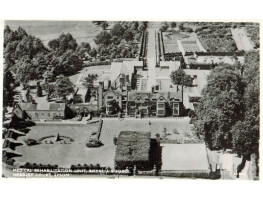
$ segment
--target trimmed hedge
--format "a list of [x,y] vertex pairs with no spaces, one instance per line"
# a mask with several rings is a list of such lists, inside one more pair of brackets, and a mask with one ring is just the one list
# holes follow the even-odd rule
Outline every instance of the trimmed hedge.
[[162,171],[158,173],[158,175],[163,176],[175,177],[186,178],[198,178],[209,179],[210,177],[210,171]]
[[115,168],[118,169],[125,169],[128,167],[134,167],[135,164],[137,169],[145,169],[150,168],[151,164],[150,158],[150,154],[151,138],[150,140],[151,133],[149,132],[124,131],[122,131],[119,135],[117,141],[117,147],[115,155]]

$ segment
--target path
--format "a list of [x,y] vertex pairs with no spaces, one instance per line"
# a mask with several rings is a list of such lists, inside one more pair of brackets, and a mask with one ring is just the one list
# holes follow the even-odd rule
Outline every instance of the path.
[[156,59],[156,47],[155,32],[159,29],[155,28],[149,28],[148,31],[148,40],[147,49],[148,47],[147,54],[147,63],[148,71],[147,86],[147,90],[150,91],[151,91],[152,86],[156,85],[155,84],[156,74],[155,75]]

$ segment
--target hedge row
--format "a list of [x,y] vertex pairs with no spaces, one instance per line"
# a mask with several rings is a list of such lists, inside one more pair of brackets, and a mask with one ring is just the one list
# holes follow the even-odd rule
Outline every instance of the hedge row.
[[77,164],[79,165],[71,165],[70,169],[75,170],[83,170],[81,169],[90,170],[96,170],[94,169],[99,170],[109,170],[112,168],[106,167],[102,167],[98,164],[94,165],[90,164],[90,165],[85,164],[83,165]]
[[189,178],[198,178],[209,179],[210,172],[208,171],[162,171],[157,174],[160,176],[167,176],[172,177]]
[[38,164],[34,163],[32,164],[27,162],[25,165],[21,166],[21,168],[34,169],[58,169],[58,165],[48,165],[50,164],[46,165]]

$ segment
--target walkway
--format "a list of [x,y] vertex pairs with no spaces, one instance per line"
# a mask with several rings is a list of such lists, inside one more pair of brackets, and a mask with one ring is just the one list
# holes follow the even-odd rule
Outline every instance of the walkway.
[[147,49],[148,47],[147,56],[147,61],[148,73],[147,86],[147,90],[150,91],[151,91],[152,86],[156,85],[155,84],[156,74],[155,75],[156,59],[156,47],[155,32],[159,29],[153,28],[149,28],[148,31],[148,42]]

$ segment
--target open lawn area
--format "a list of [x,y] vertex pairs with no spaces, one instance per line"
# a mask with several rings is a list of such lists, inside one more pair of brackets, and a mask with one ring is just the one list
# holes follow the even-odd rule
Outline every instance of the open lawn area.
[[76,74],[73,75],[69,77],[73,84],[78,86],[82,86],[83,81],[85,77],[86,77],[90,74],[98,74],[99,77],[103,74],[108,72],[109,74],[111,67],[111,65],[99,65],[101,66],[96,66],[86,67],[84,68]]
[[155,139],[155,134],[157,133],[161,134],[166,127],[167,133],[171,132],[174,128],[180,133],[191,132],[191,125],[189,124],[190,118],[186,117],[182,118],[159,118],[161,119],[155,118],[151,119],[147,118],[143,119],[137,119],[133,118],[121,120],[121,121],[115,118],[113,119],[105,119],[103,123],[102,133],[100,139],[103,143],[108,143],[112,142],[114,136],[116,136],[117,137],[120,131],[134,131],[151,132],[151,137]]
[[59,124],[39,125],[29,128],[31,129],[27,135],[18,139],[23,142],[23,138],[27,138],[38,139],[45,136],[57,135],[58,132],[60,136],[66,136],[71,138],[75,141],[68,144],[62,144],[59,142],[52,144],[45,144],[45,143],[33,146],[28,146],[25,144],[21,146],[16,147],[16,151],[23,155],[20,157],[16,157],[16,161],[23,162],[27,162],[39,164],[56,164],[63,167],[70,167],[73,163],[74,165],[81,164],[94,164],[92,165],[100,164],[101,166],[105,166],[114,167],[114,159],[115,149],[111,148],[111,145],[104,144],[104,146],[97,148],[86,148],[86,142],[90,134],[98,129],[98,123],[93,124],[83,125],[77,124],[79,125],[69,124],[71,125]]
[[162,144],[162,170],[209,170],[209,166],[206,147],[205,148],[205,144]]
[[[113,138],[118,135],[121,131],[134,131],[151,132],[151,137],[154,138],[156,133],[162,133],[164,128],[166,128],[167,132],[171,132],[175,127],[179,133],[191,132],[191,128],[189,124],[189,117],[183,118],[164,118],[160,119],[156,118],[152,119],[137,119],[133,118],[121,120],[114,118],[104,119],[100,139],[104,146],[97,148],[87,148],[86,146],[87,140],[91,133],[97,130],[99,123],[91,124],[44,124],[46,125],[38,124],[30,128],[29,133],[25,136],[18,138],[18,141],[23,143],[24,145],[16,147],[16,151],[23,156],[17,157],[14,159],[19,162],[26,162],[40,164],[45,164],[58,165],[64,167],[70,167],[71,165],[84,164],[100,164],[100,166],[107,166],[113,168],[114,166],[114,159],[116,147],[113,143]],[[48,144],[42,141],[41,144],[33,146],[27,146],[22,139],[28,138],[37,139],[47,136],[57,136],[58,132],[61,137],[65,136],[75,140],[72,142],[68,142],[65,144],[62,142],[54,142],[54,144],[49,144],[49,139],[44,139]],[[54,141],[54,137],[50,140]]]

